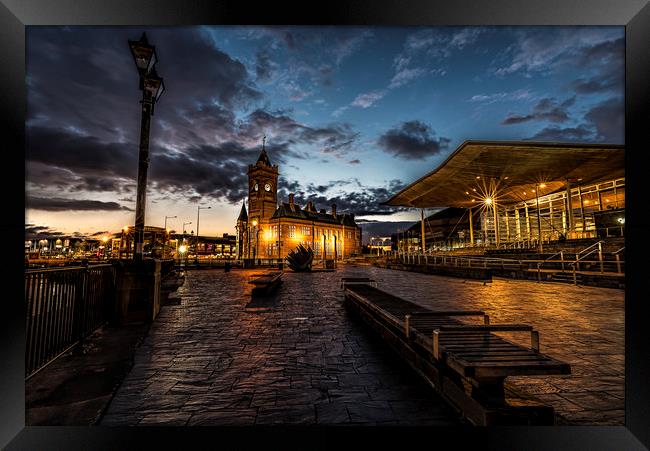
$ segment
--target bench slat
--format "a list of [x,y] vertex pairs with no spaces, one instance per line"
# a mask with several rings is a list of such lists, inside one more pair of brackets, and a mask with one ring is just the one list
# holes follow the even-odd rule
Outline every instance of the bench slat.
[[[352,296],[387,320],[394,326],[400,328],[408,327],[406,335],[411,331],[415,341],[445,361],[449,367],[463,375],[476,378],[498,378],[520,375],[537,375],[570,374],[570,366],[538,352],[500,337],[492,332],[530,332],[536,334],[532,326],[525,324],[492,324],[474,325],[461,322],[452,317],[457,316],[485,316],[484,311],[443,311],[435,312],[367,285],[361,284],[346,287],[346,294]],[[433,351],[433,341],[430,335],[437,330],[438,334],[436,340],[437,351]],[[405,323],[405,315],[409,315],[408,323]]]

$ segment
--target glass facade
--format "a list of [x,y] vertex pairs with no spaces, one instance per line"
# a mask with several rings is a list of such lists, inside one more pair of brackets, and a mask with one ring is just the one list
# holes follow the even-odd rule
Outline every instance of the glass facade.
[[[564,238],[593,238],[599,236],[624,236],[624,220],[617,226],[598,224],[596,219],[603,212],[618,213],[618,216],[624,218],[625,198],[625,180],[621,178],[596,184],[572,187],[568,202],[566,190],[543,195],[541,188],[539,198],[498,207],[498,234],[500,242],[507,242],[533,240],[552,241]],[[495,241],[495,229],[494,220],[487,211],[482,227],[489,243]]]

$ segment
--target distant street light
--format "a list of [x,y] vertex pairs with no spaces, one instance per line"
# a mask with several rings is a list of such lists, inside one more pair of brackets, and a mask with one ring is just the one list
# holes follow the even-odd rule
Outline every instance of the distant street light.
[[187,250],[187,246],[183,244],[179,248],[179,252],[181,256],[181,267],[184,267],[184,257],[185,253]]
[[199,228],[200,210],[203,209],[211,209],[211,207],[210,206],[206,207],[202,207],[198,206],[197,209],[197,230],[195,244],[195,255],[196,255],[195,259],[198,263],[198,254],[199,234]]
[[149,161],[149,141],[150,123],[154,110],[154,106],[158,101],[165,89],[163,79],[157,75],[155,66],[158,61],[154,46],[150,45],[144,32],[139,41],[128,41],[139,76],[139,88],[143,94],[141,102],[142,107],[139,158],[137,188],[137,194],[135,220],[135,241],[134,260],[142,260],[143,256],[144,231],[147,173]]

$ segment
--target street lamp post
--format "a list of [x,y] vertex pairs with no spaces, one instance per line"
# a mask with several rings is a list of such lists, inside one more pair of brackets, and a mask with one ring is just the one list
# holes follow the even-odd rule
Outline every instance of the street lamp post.
[[195,241],[195,260],[198,265],[198,255],[199,235],[199,226],[200,210],[203,209],[211,209],[211,206],[205,207],[198,206],[197,209],[197,231]]
[[158,61],[154,46],[149,44],[145,33],[143,33],[139,41],[128,41],[139,75],[139,88],[143,93],[141,102],[142,106],[139,157],[137,184],[137,194],[135,220],[135,241],[134,260],[142,260],[143,256],[144,230],[147,173],[149,161],[149,141],[150,123],[154,110],[154,106],[158,101],[164,90],[163,80],[156,72],[155,65]]
[[169,234],[167,228],[166,223],[167,225],[167,219],[172,218],[177,218],[177,216],[165,216],[164,226],[165,234],[165,239],[163,247],[163,260],[166,256],[166,252]]

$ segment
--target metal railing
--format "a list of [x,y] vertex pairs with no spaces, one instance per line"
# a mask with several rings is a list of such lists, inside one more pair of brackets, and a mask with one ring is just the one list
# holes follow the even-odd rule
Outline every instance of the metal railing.
[[[408,265],[452,266],[457,267],[480,268],[495,268],[500,269],[537,270],[537,277],[541,282],[541,271],[546,270],[558,270],[564,272],[566,263],[571,265],[574,273],[581,269],[575,265],[576,261],[567,260],[565,256],[566,248],[544,259],[519,259],[479,256],[473,255],[421,254],[399,254],[394,258],[397,262]],[[605,260],[600,243],[595,243],[588,248],[598,247],[581,256],[577,255],[578,263],[583,265],[582,269],[586,271],[593,266],[599,266],[599,273],[608,272],[622,274],[622,266],[625,262],[621,260],[618,254],[613,255],[617,260]],[[598,260],[584,260],[591,254],[598,252]],[[555,258],[559,255],[559,259]]]
[[26,331],[25,374],[28,379],[52,361],[107,322],[113,313],[115,306],[115,271],[112,265],[98,265],[96,266],[25,271]]

